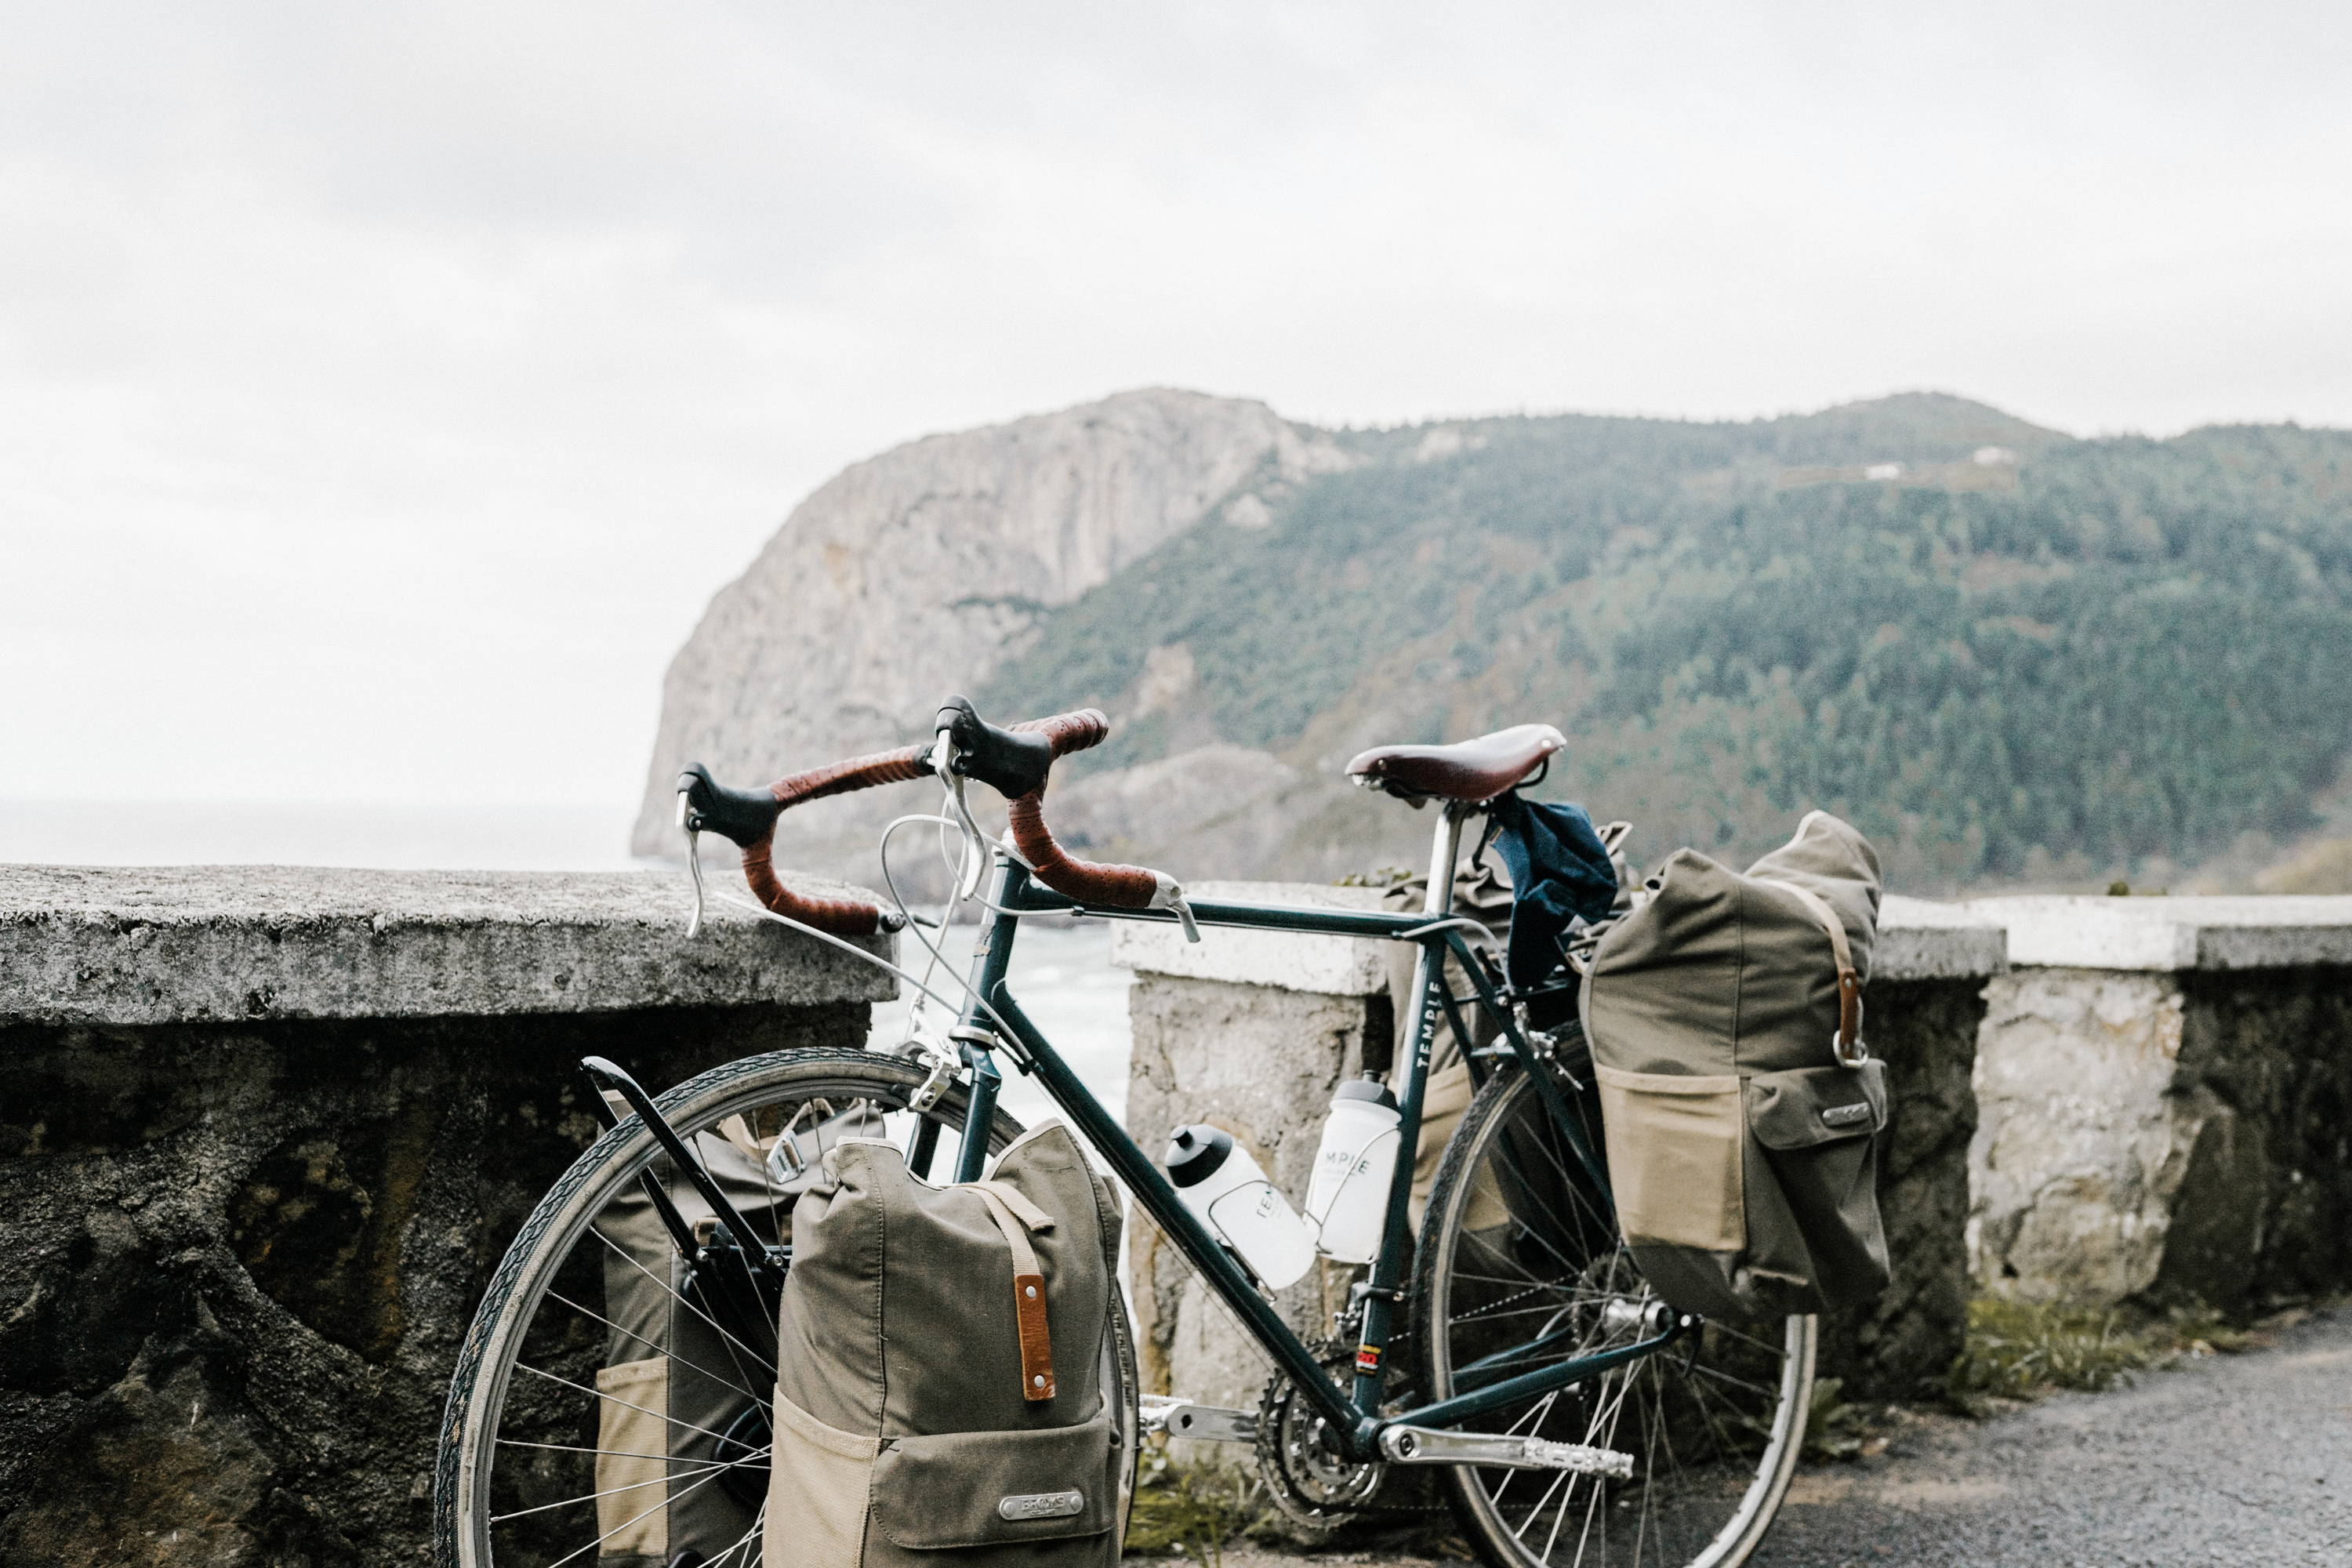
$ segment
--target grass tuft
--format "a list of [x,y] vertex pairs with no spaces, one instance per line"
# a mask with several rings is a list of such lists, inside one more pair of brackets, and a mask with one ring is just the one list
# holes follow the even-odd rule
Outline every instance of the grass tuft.
[[1974,1412],[1986,1396],[2027,1400],[2055,1390],[2102,1392],[2126,1382],[2139,1372],[2167,1365],[2182,1357],[2236,1352],[2248,1347],[2252,1336],[2230,1325],[2218,1311],[2200,1306],[2177,1308],[2160,1317],[2135,1319],[2117,1310],[2065,1303],[2036,1303],[1981,1296],[1970,1303],[1966,1346],[1952,1373],[1951,1386],[1956,1401]]
[[1179,1464],[1168,1455],[1163,1438],[1146,1449],[1141,1458],[1124,1552],[1132,1556],[1182,1555],[1202,1568],[1222,1568],[1223,1548],[1262,1521],[1267,1512],[1259,1479],[1252,1472],[1231,1464],[1207,1463]]
[[1861,1458],[1873,1432],[1874,1423],[1872,1408],[1849,1403],[1843,1398],[1843,1378],[1817,1378],[1811,1392],[1803,1446],[1804,1458],[1817,1461],[1851,1461]]

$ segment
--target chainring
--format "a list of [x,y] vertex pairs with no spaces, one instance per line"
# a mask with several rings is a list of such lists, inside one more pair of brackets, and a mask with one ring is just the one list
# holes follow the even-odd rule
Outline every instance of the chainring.
[[[1255,1456],[1268,1495],[1292,1524],[1310,1532],[1327,1534],[1349,1520],[1401,1520],[1443,1510],[1422,1507],[1374,1506],[1390,1469],[1384,1461],[1357,1462],[1343,1458],[1322,1415],[1300,1395],[1298,1387],[1287,1375],[1277,1371],[1270,1380],[1258,1405]],[[1339,1388],[1349,1387],[1354,1374],[1355,1342],[1327,1340],[1311,1343],[1307,1348]],[[1409,1375],[1391,1392],[1401,1395]]]

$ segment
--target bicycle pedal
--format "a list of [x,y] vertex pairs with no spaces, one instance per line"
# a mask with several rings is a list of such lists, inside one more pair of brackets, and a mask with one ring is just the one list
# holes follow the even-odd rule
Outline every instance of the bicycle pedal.
[[1379,1441],[1384,1458],[1396,1465],[1471,1464],[1488,1468],[1559,1470],[1624,1479],[1632,1476],[1635,1459],[1632,1454],[1587,1445],[1559,1442],[1537,1436],[1460,1432],[1398,1425],[1383,1429]]

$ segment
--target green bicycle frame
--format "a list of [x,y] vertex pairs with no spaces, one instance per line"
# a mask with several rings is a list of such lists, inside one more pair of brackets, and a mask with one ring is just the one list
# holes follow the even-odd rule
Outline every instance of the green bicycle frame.
[[[1174,922],[1172,912],[1083,906],[1033,882],[1026,868],[999,850],[994,860],[989,914],[972,960],[970,994],[995,1010],[968,1001],[955,1034],[973,1079],[955,1180],[979,1180],[1000,1079],[985,1040],[1007,1046],[1018,1070],[1033,1075],[1157,1224],[1341,1438],[1355,1460],[1377,1457],[1379,1433],[1400,1421],[1439,1428],[1594,1375],[1655,1352],[1687,1331],[1682,1320],[1654,1337],[1483,1384],[1454,1397],[1384,1418],[1381,1414],[1384,1359],[1412,1252],[1409,1210],[1430,1058],[1441,1018],[1451,1023],[1466,1051],[1470,1040],[1443,972],[1445,954],[1456,952],[1483,1007],[1495,1018],[1512,1052],[1538,1087],[1550,1117],[1607,1205],[1606,1169],[1564,1096],[1462,939],[1462,923],[1450,917],[1452,876],[1463,812],[1448,811],[1437,827],[1429,903],[1419,914],[1201,901],[1190,906],[1198,925],[1416,942],[1416,988],[1402,1037],[1412,1045],[1399,1065],[1400,1140],[1381,1247],[1369,1277],[1352,1390],[1339,1389],[1236,1260],[1180,1199],[1167,1178],[1085,1086],[1024,1013],[1005,983],[1020,917],[1050,914]],[[1541,1350],[1533,1342],[1491,1361]],[[929,1139],[917,1155],[928,1164]]]

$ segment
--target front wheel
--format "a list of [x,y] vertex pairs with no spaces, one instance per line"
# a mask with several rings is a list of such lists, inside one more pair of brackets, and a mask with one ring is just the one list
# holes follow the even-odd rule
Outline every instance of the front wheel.
[[[446,1406],[436,1469],[435,1542],[439,1568],[661,1568],[681,1555],[708,1568],[748,1568],[761,1562],[772,1388],[764,1373],[778,1350],[772,1315],[759,1329],[717,1308],[683,1275],[638,1178],[652,1169],[689,1225],[703,1212],[690,1186],[661,1162],[651,1136],[633,1119],[604,1135],[574,1163],[529,1217],[493,1279],[463,1346]],[[967,1096],[955,1086],[921,1113],[908,1109],[926,1073],[913,1063],[866,1052],[817,1049],[772,1053],[717,1067],[656,1098],[656,1105],[753,1224],[785,1228],[794,1187],[840,1137],[887,1137],[907,1152],[915,1174],[944,1181],[955,1167]],[[1114,1283],[1101,1376],[1126,1456],[1136,1454],[1138,1375],[1124,1300]],[[992,1152],[1019,1135],[1020,1125],[999,1110],[989,1131]],[[1132,1473],[1123,1475],[1116,1527],[1125,1529]]]
[[[1633,1454],[1633,1475],[1622,1481],[1568,1472],[1460,1468],[1446,1470],[1454,1510],[1470,1543],[1492,1568],[1559,1568],[1585,1564],[1629,1568],[1731,1568],[1748,1560],[1775,1518],[1800,1455],[1813,1377],[1815,1320],[1793,1316],[1770,1327],[1706,1323],[1696,1347],[1678,1343],[1615,1370],[1463,1424],[1465,1429],[1528,1434]],[[1656,1298],[1618,1236],[1612,1215],[1526,1072],[1507,1063],[1478,1091],[1448,1148],[1431,1193],[1416,1278],[1423,1373],[1431,1399],[1648,1336]],[[1556,1077],[1596,1152],[1603,1146],[1597,1103]]]

